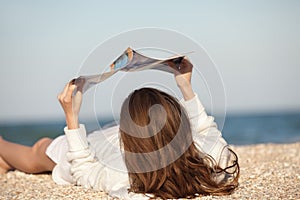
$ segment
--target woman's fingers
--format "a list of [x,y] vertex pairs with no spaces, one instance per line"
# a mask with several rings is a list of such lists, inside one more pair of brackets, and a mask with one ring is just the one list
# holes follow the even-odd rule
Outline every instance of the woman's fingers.
[[72,102],[72,97],[73,93],[76,88],[76,85],[70,85],[68,88],[68,89],[66,93],[66,97],[65,95],[64,100],[67,104],[68,103]]
[[69,87],[69,83],[67,84],[66,85],[63,90],[58,96],[58,100],[62,103],[63,100],[66,95],[67,92]]
[[184,58],[180,64],[180,68],[182,73],[184,73],[191,72],[193,67],[192,63],[191,63],[187,57],[184,57]]
[[187,73],[192,71],[193,66],[187,57],[184,57],[181,61],[180,63],[175,63],[171,61],[168,62],[168,64],[174,71],[174,73],[175,75]]
[[71,84],[71,82],[67,84],[64,88],[62,92],[58,95],[58,100],[61,101],[59,102],[63,104],[67,103],[71,103],[72,101],[72,97],[73,93],[76,88],[76,85]]

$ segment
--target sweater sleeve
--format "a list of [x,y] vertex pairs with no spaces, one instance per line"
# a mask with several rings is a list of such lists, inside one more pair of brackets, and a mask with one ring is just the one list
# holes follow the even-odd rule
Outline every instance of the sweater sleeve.
[[[80,129],[68,130],[67,127],[64,130],[68,142],[69,148],[67,155],[68,160],[71,164],[71,172],[74,182],[79,185],[108,193],[111,196],[120,198],[125,199],[132,199],[136,198],[141,199],[145,198],[145,196],[141,196],[133,193],[128,193],[127,189],[129,185],[128,177],[127,173],[111,169],[96,158],[95,152],[89,144],[86,135],[86,131],[85,126],[81,124],[79,128]],[[111,155],[112,157],[115,155]]]
[[199,150],[212,156],[218,164],[222,165],[221,160],[223,160],[229,155],[226,155],[224,150],[227,144],[217,126],[212,116],[208,116],[206,112],[204,107],[199,99],[197,93],[193,98],[187,101],[181,100],[181,103],[185,109],[187,113],[190,120],[193,137],[195,143]]

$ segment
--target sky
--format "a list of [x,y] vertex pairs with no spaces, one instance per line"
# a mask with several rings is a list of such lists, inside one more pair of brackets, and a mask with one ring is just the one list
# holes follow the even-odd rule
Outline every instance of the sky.
[[[300,112],[300,75],[300,1],[279,1],[275,0],[257,1],[187,1],[183,2],[169,1],[58,1],[13,1],[0,1],[0,89],[1,93],[0,104],[0,123],[46,120],[55,120],[64,116],[56,97],[67,81],[80,74],[80,68],[90,53],[100,44],[121,33],[145,27],[153,27],[175,31],[190,38],[202,47],[215,64],[225,88],[225,102],[226,112],[230,114],[241,114],[275,112]],[[198,79],[193,81],[197,85],[203,83]],[[117,55],[119,51],[109,50]],[[107,110],[103,113],[108,114]]]

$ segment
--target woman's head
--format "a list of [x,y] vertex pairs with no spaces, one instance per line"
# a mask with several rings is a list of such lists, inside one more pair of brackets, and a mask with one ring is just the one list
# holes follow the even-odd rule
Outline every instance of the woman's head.
[[217,167],[211,158],[198,150],[193,142],[191,129],[188,117],[183,108],[175,98],[159,90],[150,88],[143,88],[132,92],[122,105],[120,120],[121,146],[123,145],[125,156],[125,161],[129,174],[130,184],[131,186],[130,191],[138,193],[151,193],[156,197],[168,198],[193,197],[197,194],[221,194],[230,193],[237,185],[237,179],[231,184],[215,181]]

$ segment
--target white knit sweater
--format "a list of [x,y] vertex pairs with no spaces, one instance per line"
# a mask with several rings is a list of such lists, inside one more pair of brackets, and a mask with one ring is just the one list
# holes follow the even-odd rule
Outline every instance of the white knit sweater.
[[[119,126],[115,126],[103,130],[99,130],[87,135],[84,125],[81,124],[79,129],[72,130],[64,129],[68,146],[67,159],[70,164],[61,164],[59,159],[54,159],[57,164],[53,172],[53,180],[59,184],[71,183],[106,192],[111,196],[123,199],[148,199],[148,197],[144,195],[132,193],[128,193],[127,189],[130,187],[128,173],[121,152],[119,142]],[[227,144],[222,137],[221,133],[218,129],[213,117],[207,115],[204,108],[197,95],[192,99],[187,101],[181,100],[181,103],[186,110],[191,123],[193,138],[196,145],[201,151],[211,155],[219,163],[221,156],[224,157],[224,148]],[[64,179],[65,175],[63,171],[68,171],[73,180],[68,180]],[[65,168],[63,170],[58,168]]]

